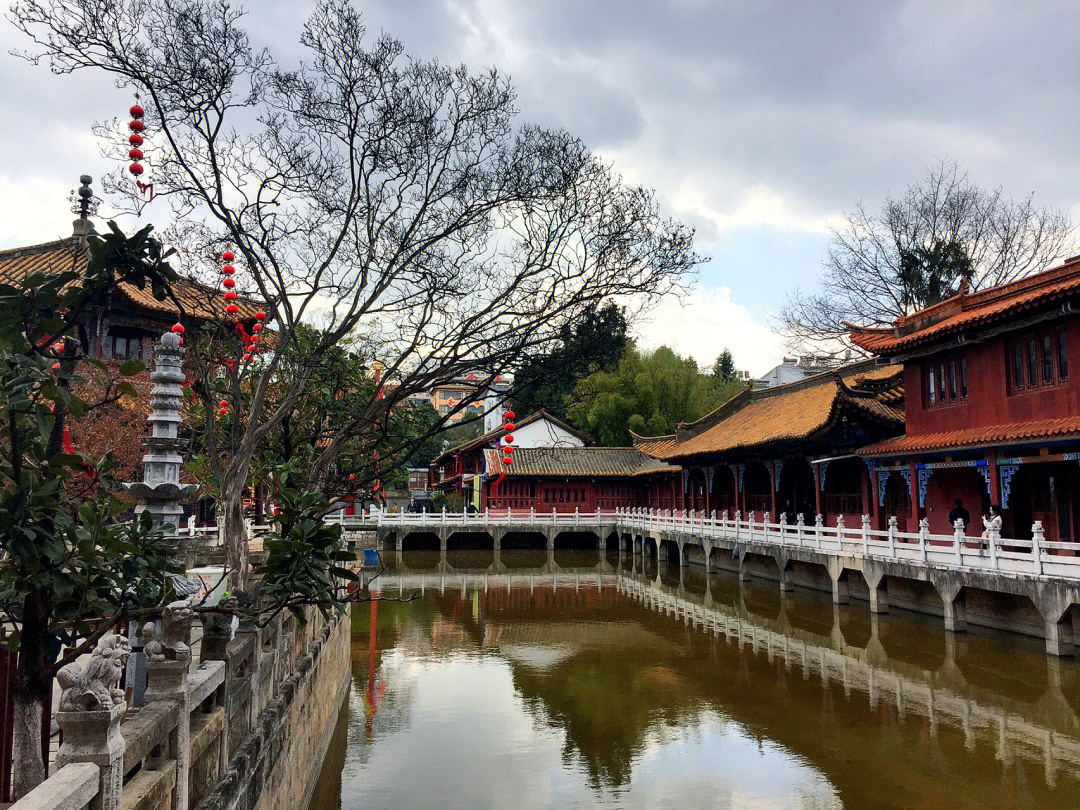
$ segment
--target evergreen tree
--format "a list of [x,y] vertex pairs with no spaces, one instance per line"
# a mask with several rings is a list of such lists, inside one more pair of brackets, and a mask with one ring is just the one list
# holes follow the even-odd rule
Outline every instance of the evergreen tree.
[[722,382],[729,382],[735,379],[736,375],[736,371],[732,355],[729,349],[726,346],[716,361],[713,368],[713,376],[718,380]]

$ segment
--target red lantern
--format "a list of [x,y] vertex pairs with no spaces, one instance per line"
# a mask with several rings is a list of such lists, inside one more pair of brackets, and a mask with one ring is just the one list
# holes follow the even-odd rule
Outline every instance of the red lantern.
[[185,330],[184,326],[178,322],[171,327],[171,331],[175,334],[182,335],[184,334]]
[[232,290],[227,290],[224,294],[224,300],[229,301],[235,301],[237,298],[237,293]]
[[254,316],[256,320],[261,322],[266,320],[266,313],[261,311],[257,311]]
[[129,158],[134,161],[140,160],[144,157],[143,153],[140,149],[136,148],[132,148],[129,152]]
[[515,451],[515,447],[512,445],[506,445],[503,449],[505,454],[511,454]]
[[504,441],[508,444],[512,444],[514,440],[514,439],[513,435],[509,434],[508,434],[504,437]]
[[143,143],[143,137],[137,133],[133,133],[128,137],[129,144],[135,147],[141,146]]
[[378,492],[381,487],[380,483],[376,482],[373,487],[373,492]]
[[355,474],[350,473],[348,477],[350,481],[355,480]]
[[261,341],[261,336],[259,335],[254,335],[251,339],[252,343],[258,345]]
[[231,275],[235,272],[235,268],[232,264],[227,264],[222,267],[222,272],[226,275]]
[[179,346],[184,346],[184,340],[181,336],[181,338],[179,338]]
[[235,287],[235,280],[230,277],[226,277],[223,281],[223,286],[228,289],[231,289]]
[[264,326],[260,323],[255,323],[252,327],[252,331],[257,333],[261,331],[263,327]]
[[219,406],[223,408],[228,407],[228,401],[224,399],[223,399],[219,401]]
[[218,410],[218,414],[222,416],[228,415],[228,409],[223,407]]
[[515,413],[511,410],[507,410],[504,415],[506,421],[511,422],[515,419]]
[[229,315],[234,315],[239,313],[239,307],[234,304],[229,304],[226,308],[226,313]]
[[507,433],[511,433],[515,428],[514,424],[509,422],[505,424],[505,429]]
[[137,133],[141,133],[146,128],[142,121],[138,120],[132,120],[129,124],[129,129],[133,132]]
[[133,176],[137,177],[141,175],[144,170],[142,166],[138,163],[132,163],[129,167],[129,171]]
[[130,107],[129,112],[132,118],[137,119],[141,119],[144,115],[144,109],[140,105],[136,104]]
[[504,466],[511,466],[513,462],[513,458],[509,456],[505,456],[502,461]]
[[229,250],[222,253],[221,258],[225,263],[230,263],[234,260],[235,256],[233,252]]
[[251,360],[251,356],[250,354],[246,354],[243,357],[243,361],[248,364]]
[[54,373],[59,371],[61,367],[60,363],[57,362],[52,365],[52,369]]

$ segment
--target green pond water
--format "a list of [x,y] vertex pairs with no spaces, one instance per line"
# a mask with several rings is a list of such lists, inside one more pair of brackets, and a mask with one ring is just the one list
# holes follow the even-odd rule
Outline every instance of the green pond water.
[[1047,658],[1040,640],[976,629],[961,635],[945,634],[939,619],[899,611],[873,618],[863,603],[835,607],[828,594],[800,590],[781,596],[774,582],[739,583],[732,574],[705,575],[702,569],[666,570],[609,557],[602,567],[596,551],[503,552],[500,561],[509,573],[482,575],[493,561],[491,552],[450,552],[446,574],[438,572],[439,552],[406,552],[382,582],[383,602],[355,605],[352,617],[352,683],[310,805],[317,810],[403,808],[1080,808],[1080,669],[1074,661]]

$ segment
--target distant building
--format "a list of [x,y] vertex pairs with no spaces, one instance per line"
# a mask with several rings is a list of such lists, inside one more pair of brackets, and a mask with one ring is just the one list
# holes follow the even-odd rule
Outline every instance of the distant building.
[[[467,503],[471,503],[477,508],[483,507],[482,484],[485,472],[484,450],[500,448],[504,431],[501,426],[476,438],[444,451],[431,462],[430,469],[430,486],[445,492],[460,492]],[[525,418],[517,420],[514,432],[514,446],[519,450],[538,448],[584,447],[587,443],[586,437],[567,424],[541,410]]]
[[762,376],[753,381],[753,387],[757,389],[789,384],[823,372],[832,370],[841,366],[843,362],[848,362],[848,358],[839,360],[826,356],[805,355],[798,357],[785,357],[781,363]]

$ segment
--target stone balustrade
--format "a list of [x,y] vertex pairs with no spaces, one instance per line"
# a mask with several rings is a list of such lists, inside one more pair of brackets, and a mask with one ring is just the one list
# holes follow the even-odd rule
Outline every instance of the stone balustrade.
[[[143,810],[187,810],[198,807],[258,806],[227,801],[256,771],[253,752],[259,752],[270,769],[285,748],[266,746],[268,711],[283,719],[281,705],[292,705],[300,680],[311,672],[328,640],[334,638],[336,667],[329,668],[327,689],[338,696],[347,680],[348,642],[346,619],[338,614],[326,620],[312,609],[305,624],[286,614],[261,627],[246,621],[234,633],[232,616],[210,614],[204,625],[199,660],[194,662],[189,642],[192,620],[190,610],[165,610],[162,633],[143,646],[147,683],[142,706],[129,706],[119,680],[132,650],[128,639],[110,634],[102,638],[94,652],[63,668],[57,679],[63,690],[56,718],[63,736],[52,776],[13,806],[11,810],[115,810],[122,807]],[[317,772],[322,751],[316,751],[319,761],[305,763],[305,777]],[[294,730],[279,723],[275,733],[291,737]],[[261,806],[276,807],[273,797],[260,797]],[[340,703],[330,706],[334,716]]]

